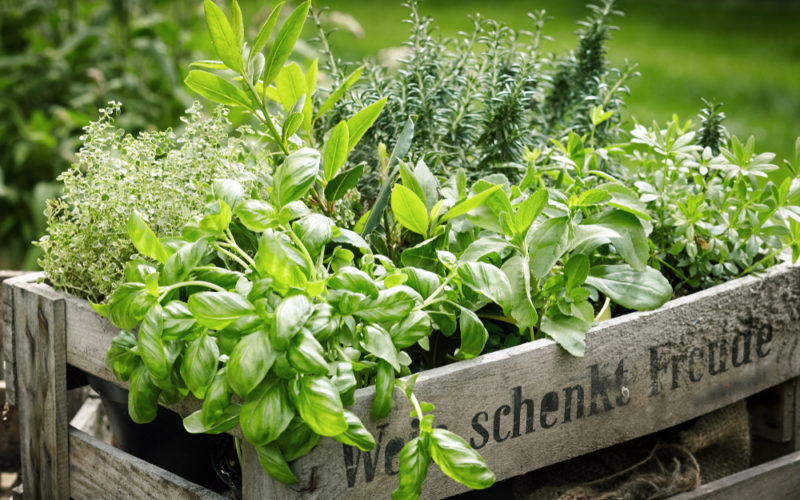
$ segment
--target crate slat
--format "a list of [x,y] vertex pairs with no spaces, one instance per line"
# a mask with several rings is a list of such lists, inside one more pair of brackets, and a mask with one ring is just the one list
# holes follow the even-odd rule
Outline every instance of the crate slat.
[[77,500],[86,499],[111,498],[197,500],[223,500],[225,497],[147,462],[115,448],[94,437],[71,426],[69,432],[70,459],[69,472],[70,495]]

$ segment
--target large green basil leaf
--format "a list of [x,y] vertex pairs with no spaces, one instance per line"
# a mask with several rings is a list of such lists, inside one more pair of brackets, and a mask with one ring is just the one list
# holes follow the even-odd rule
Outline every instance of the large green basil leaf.
[[210,234],[219,235],[229,227],[232,219],[232,213],[231,209],[226,202],[220,199],[212,202],[207,205],[203,216],[200,220],[198,225],[201,230]]
[[237,181],[230,179],[216,179],[212,186],[214,198],[223,200],[231,209],[235,209],[245,195],[243,186]]
[[403,349],[411,346],[421,339],[429,336],[432,331],[432,327],[431,320],[428,314],[423,311],[412,311],[407,317],[400,322],[392,325],[390,332],[393,344],[399,349]]
[[455,355],[461,359],[470,359],[481,354],[488,338],[488,333],[484,325],[475,313],[469,309],[461,308],[459,323],[459,327],[461,336],[461,346]]
[[163,323],[162,338],[167,341],[172,340],[178,340],[184,337],[197,323],[188,307],[186,303],[178,300],[172,300],[163,309]]
[[407,229],[411,231],[424,236],[427,234],[429,222],[428,213],[424,203],[412,190],[406,187],[401,184],[397,184],[392,191],[391,198],[391,202],[392,214],[397,222],[398,222]]
[[129,330],[133,328],[142,320],[152,304],[156,302],[156,298],[146,290],[144,283],[124,283],[115,290],[109,302],[105,308],[107,318],[117,327],[123,330]]
[[358,385],[351,362],[341,361],[336,363],[335,375],[330,379],[339,392],[343,405],[350,406],[355,403],[354,394]]
[[299,416],[295,416],[291,421],[283,433],[277,438],[276,442],[287,461],[292,461],[308,453],[316,444],[320,438]]
[[489,469],[482,457],[474,450],[468,444],[464,439],[452,432],[441,428],[434,428],[431,433],[431,455],[435,463],[439,466],[443,473],[458,482],[463,484],[472,489],[485,489],[495,483],[495,476]]
[[219,349],[214,339],[207,335],[203,334],[188,345],[185,352],[180,368],[180,372],[183,379],[190,391],[199,399],[204,398],[216,374],[219,356]]
[[338,318],[334,317],[333,313],[333,309],[331,305],[327,303],[319,303],[315,305],[314,310],[311,316],[304,325],[305,330],[320,341],[324,341],[337,331],[338,324]]
[[363,294],[373,299],[378,297],[379,291],[377,286],[368,274],[352,266],[344,266],[338,270],[332,277],[328,279],[328,288],[333,289],[345,289],[354,292]]
[[515,255],[505,262],[501,268],[508,278],[512,292],[512,305],[510,313],[520,330],[526,329],[536,325],[538,320],[538,315],[530,294],[531,282],[529,260],[527,256],[523,256]]
[[264,277],[272,277],[279,292],[283,292],[291,287],[303,288],[308,280],[306,262],[301,253],[278,233],[268,228],[259,240],[259,247],[255,257],[256,270]]
[[156,268],[143,258],[137,258],[125,264],[125,281],[130,282],[145,283],[147,277],[157,272]]
[[569,247],[569,237],[570,229],[568,217],[560,217],[548,220],[527,232],[526,241],[531,262],[531,272],[535,278],[540,279],[548,275],[553,267]]
[[618,210],[613,210],[587,220],[589,224],[595,224],[610,229],[617,234],[609,236],[609,240],[622,258],[635,270],[641,272],[646,268],[650,250],[646,232],[639,218],[631,213]]
[[409,287],[401,285],[389,289],[380,291],[377,298],[364,300],[354,314],[364,320],[370,322],[398,321],[405,318],[421,299],[418,293]]
[[424,433],[405,444],[399,455],[399,484],[397,489],[392,494],[392,500],[416,500],[421,493],[421,487],[427,475],[431,457],[430,450],[430,434]]
[[281,207],[289,203],[304,197],[314,182],[319,169],[320,155],[318,151],[308,148],[303,148],[288,155],[283,162],[275,171],[273,178],[273,196],[277,205]]
[[218,267],[211,267],[213,268],[208,268],[196,270],[193,273],[197,280],[213,283],[225,289],[229,290],[235,288],[238,282],[244,275],[240,272],[234,271]]
[[222,416],[225,411],[231,404],[231,399],[232,391],[227,381],[226,372],[226,368],[222,368],[214,377],[203,399],[201,417],[204,426],[212,427]]
[[348,429],[348,425],[343,414],[343,407],[338,390],[327,377],[321,376],[303,375],[295,382],[293,394],[297,410],[300,415],[313,431],[322,436],[335,436],[344,432]]
[[366,429],[361,421],[356,415],[351,412],[344,410],[345,419],[348,425],[348,430],[334,437],[335,439],[345,444],[356,447],[363,451],[371,451],[375,446],[375,441],[370,432]]
[[591,270],[586,282],[606,295],[613,301],[627,308],[637,310],[646,310],[658,308],[669,300],[672,295],[672,289],[666,278],[659,272],[649,266],[640,272],[625,264],[616,265],[594,266]]
[[395,382],[395,372],[391,365],[387,362],[381,359],[378,364],[378,368],[376,376],[375,391],[370,413],[372,420],[379,420],[388,416],[392,409],[393,403],[392,395]]
[[334,224],[331,219],[320,214],[312,214],[304,217],[293,223],[293,229],[306,248],[312,256],[318,255],[327,243],[332,239],[333,235]]
[[339,228],[340,235],[334,236],[333,241],[337,243],[341,243],[352,247],[359,250],[363,254],[372,254],[372,250],[368,243],[356,232],[343,228]]
[[294,415],[294,410],[285,389],[284,383],[279,379],[273,378],[263,382],[246,397],[241,409],[240,424],[244,437],[252,444],[256,446],[264,445],[277,439],[288,426]]
[[364,330],[362,344],[364,350],[372,354],[378,358],[384,360],[392,366],[395,370],[400,371],[400,367],[397,357],[397,351],[393,343],[392,338],[389,333],[378,325],[367,325]]
[[289,467],[287,462],[277,443],[271,443],[263,446],[256,447],[259,462],[264,470],[273,478],[285,484],[296,484],[298,480]]
[[179,250],[169,257],[164,266],[162,274],[163,278],[162,285],[169,285],[181,282],[188,278],[193,268],[199,266],[211,250],[210,245],[204,240],[200,240],[183,245]]
[[158,399],[160,394],[160,390],[153,382],[145,365],[141,365],[133,371],[130,377],[128,404],[128,408],[129,414],[132,420],[137,423],[147,423],[154,420],[158,411]]
[[188,308],[197,321],[204,327],[215,330],[220,330],[239,318],[255,311],[253,305],[240,295],[232,292],[199,292],[190,296],[187,303]]
[[228,382],[235,393],[242,397],[246,397],[263,379],[274,362],[277,354],[271,347],[268,334],[264,331],[257,331],[246,336],[238,343],[232,352],[228,361],[226,374]]
[[240,405],[235,403],[229,405],[215,421],[212,425],[207,425],[203,422],[201,410],[196,411],[183,419],[184,428],[188,433],[195,434],[220,434],[228,431],[236,427],[239,422]]
[[122,331],[112,339],[111,346],[107,352],[105,360],[106,364],[118,380],[127,381],[130,377],[132,373],[141,363],[141,357],[135,352],[131,350],[137,346],[137,338],[131,333],[126,331]]
[[272,205],[261,200],[249,199],[237,206],[235,213],[243,225],[247,228],[253,231],[260,232],[265,230],[273,224],[277,217],[277,213]]
[[285,298],[280,302],[275,310],[275,322],[274,335],[271,339],[274,346],[281,350],[286,349],[292,339],[300,330],[313,313],[312,304],[305,295],[296,295]]
[[511,286],[507,277],[500,269],[493,265],[481,262],[465,262],[458,265],[457,272],[460,279],[466,286],[501,306],[504,311],[509,311],[512,305],[512,293]]
[[138,213],[134,212],[129,217],[127,223],[127,231],[128,235],[136,249],[141,255],[151,258],[161,263],[165,263],[170,255],[159,240],[143,219]]
[[328,365],[324,355],[324,350],[314,336],[308,333],[301,331],[296,334],[292,339],[287,352],[287,358],[289,362],[299,373],[319,375],[326,375],[329,371]]
[[138,342],[139,352],[145,365],[155,382],[169,381],[171,368],[167,360],[167,356],[162,338],[163,322],[163,308],[157,303],[150,308],[143,321],[139,329],[138,336]]

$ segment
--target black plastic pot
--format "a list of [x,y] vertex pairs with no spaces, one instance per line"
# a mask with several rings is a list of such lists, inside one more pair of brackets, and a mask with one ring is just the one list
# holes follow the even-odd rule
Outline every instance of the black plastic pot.
[[184,430],[181,417],[168,409],[160,407],[155,421],[145,424],[137,424],[130,418],[127,407],[128,391],[106,380],[87,374],[90,386],[99,394],[108,417],[118,446],[121,450],[217,492],[233,491],[240,497],[241,485],[241,474],[232,437],[226,434],[218,435],[190,434]]

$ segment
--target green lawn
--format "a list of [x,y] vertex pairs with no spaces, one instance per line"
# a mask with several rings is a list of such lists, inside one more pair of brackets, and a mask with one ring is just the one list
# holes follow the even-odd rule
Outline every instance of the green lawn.
[[[628,113],[641,122],[668,121],[674,112],[684,119],[695,119],[703,97],[723,102],[729,130],[740,136],[755,135],[759,150],[775,151],[780,158],[790,157],[795,139],[800,133],[800,2],[683,0],[629,0],[618,3],[626,15],[615,20],[619,28],[609,46],[609,57],[617,66],[627,60],[637,63],[642,76],[632,82]],[[499,1],[453,0],[428,0],[422,4],[421,11],[434,18],[444,34],[452,35],[471,26],[467,14],[478,12],[518,28],[530,27],[526,12],[544,8],[552,18],[544,31],[555,40],[544,45],[546,50],[560,53],[574,46],[575,22],[586,15],[585,2],[572,0]],[[407,25],[401,22],[407,12],[398,0],[320,0],[315,4],[352,14],[362,25],[366,34],[361,40],[346,32],[334,34],[331,42],[337,53],[346,60],[374,55],[381,48],[401,44],[407,37]]]

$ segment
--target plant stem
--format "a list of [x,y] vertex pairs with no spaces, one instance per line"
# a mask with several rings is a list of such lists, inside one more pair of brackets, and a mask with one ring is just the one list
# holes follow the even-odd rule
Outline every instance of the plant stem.
[[164,287],[159,295],[158,301],[163,300],[169,292],[177,288],[191,286],[200,286],[212,289],[218,292],[226,292],[227,290],[213,283],[202,281],[184,281]]
[[455,276],[455,271],[449,275],[437,289],[425,300],[419,308],[420,309],[424,308],[434,302],[436,297],[442,292],[449,283]]
[[311,274],[312,281],[316,276],[316,267],[313,260],[308,251],[303,243],[290,227],[284,225],[280,227],[282,227],[287,233],[301,252]]
[[221,243],[216,245],[215,244],[215,248],[238,263],[244,270],[248,270],[250,267],[246,262],[241,259],[236,255],[225,248],[221,246],[220,247]]
[[226,241],[227,241],[232,249],[237,251],[242,258],[250,264],[250,266],[255,267],[255,263],[253,259],[245,252],[240,248],[236,242],[234,237],[230,229],[226,229],[225,234]]
[[747,268],[735,277],[737,278],[741,277],[750,273],[752,270],[766,261],[778,255],[791,246],[789,245],[785,245],[780,248],[775,250]]

